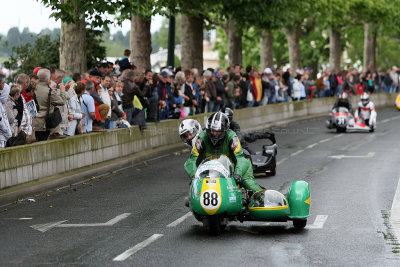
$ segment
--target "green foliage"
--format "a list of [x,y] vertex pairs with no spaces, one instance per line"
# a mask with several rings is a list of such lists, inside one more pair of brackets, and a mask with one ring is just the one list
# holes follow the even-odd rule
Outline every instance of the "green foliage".
[[213,51],[218,51],[219,63],[219,67],[225,69],[228,67],[227,54],[228,54],[227,39],[226,32],[221,27],[217,27],[216,31],[216,40],[214,44]]
[[382,67],[382,71],[390,68],[395,65],[396,66],[400,65],[399,64],[400,52],[400,42],[399,38],[394,38],[387,36],[382,36],[377,39],[377,67]]
[[[22,45],[13,47],[11,57],[4,63],[5,67],[13,70],[17,69],[19,73],[32,73],[33,69],[38,66],[45,66],[54,65],[59,66],[59,53],[60,39],[59,37],[52,40],[51,35],[45,35],[39,34],[36,35],[34,44],[29,43]],[[87,29],[87,63],[88,69],[93,68],[105,59],[105,48],[101,44],[102,31],[89,29]]]
[[288,64],[289,60],[288,47],[286,36],[281,30],[276,30],[274,31],[273,32],[273,37],[274,41],[273,42],[273,46],[274,62],[277,67],[277,68],[281,68]]
[[33,69],[38,66],[58,65],[59,61],[59,39],[52,41],[50,39],[50,35],[37,35],[34,45],[28,43],[20,46],[15,46],[12,48],[13,54],[8,61],[4,62],[5,67],[11,69],[15,69],[19,68],[18,71],[24,73],[32,73]]

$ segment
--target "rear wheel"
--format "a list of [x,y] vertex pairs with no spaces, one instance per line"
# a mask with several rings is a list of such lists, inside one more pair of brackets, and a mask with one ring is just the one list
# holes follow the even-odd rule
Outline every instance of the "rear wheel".
[[307,223],[307,222],[306,218],[305,220],[294,219],[293,222],[293,226],[298,229],[301,229],[305,227]]
[[208,229],[210,234],[213,235],[219,235],[221,232],[221,227],[220,220],[218,216],[209,216],[208,219]]
[[276,174],[276,165],[269,173],[265,173],[270,176],[275,176]]

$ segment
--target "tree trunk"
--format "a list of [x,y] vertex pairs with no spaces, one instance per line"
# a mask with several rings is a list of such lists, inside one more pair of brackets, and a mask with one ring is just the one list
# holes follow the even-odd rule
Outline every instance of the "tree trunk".
[[369,24],[365,23],[364,26],[364,63],[363,65],[364,69],[368,69],[368,67],[370,64],[375,71],[376,65],[376,45],[377,31],[374,25]]
[[142,70],[151,69],[150,55],[152,51],[151,44],[151,34],[150,29],[151,23],[151,19],[146,19],[142,17],[132,14],[130,36],[131,60],[136,66],[138,70]]
[[[61,26],[60,43],[60,69],[64,70],[68,76],[72,76],[73,73],[83,73],[87,71],[86,39],[85,19],[83,19],[73,24],[68,24],[63,21]],[[79,14],[79,9],[77,6],[76,11],[77,17]]]
[[187,69],[196,68],[200,71],[204,70],[203,69],[203,18],[198,18],[190,17],[186,15],[182,14],[181,17],[181,63],[182,69]]
[[284,31],[286,35],[288,41],[289,53],[289,59],[290,67],[293,73],[298,69],[302,68],[301,60],[300,47],[300,28],[298,25],[296,28],[292,29],[285,28]]
[[228,62],[229,66],[233,66],[236,64],[242,65],[242,38],[239,33],[236,32],[237,26],[236,28],[236,23],[233,19],[229,19],[228,22],[227,28],[228,46]]
[[329,61],[331,70],[335,70],[338,71],[340,70],[341,60],[341,33],[331,28],[330,31],[330,57]]
[[268,30],[265,30],[262,35],[262,37],[260,40],[260,64],[261,70],[263,70],[268,67],[272,69],[273,67],[273,36],[272,31]]

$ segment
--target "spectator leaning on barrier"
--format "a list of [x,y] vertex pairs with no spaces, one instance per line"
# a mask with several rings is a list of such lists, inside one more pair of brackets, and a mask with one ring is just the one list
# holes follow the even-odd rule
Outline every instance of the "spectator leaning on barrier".
[[47,140],[50,134],[50,131],[55,129],[47,129],[45,123],[45,117],[47,113],[48,107],[48,98],[50,92],[50,106],[49,113],[54,112],[54,106],[63,106],[66,101],[66,95],[64,87],[60,87],[60,94],[58,95],[55,90],[50,88],[50,70],[41,68],[38,73],[39,81],[37,88],[36,95],[39,106],[39,111],[36,118],[33,122],[33,125],[35,130],[36,140],[41,141]]
[[136,107],[134,107],[133,102],[135,95],[139,99],[142,105],[146,102],[143,94],[139,88],[135,83],[135,80],[137,76],[137,72],[133,70],[128,71],[124,80],[123,81],[124,86],[123,87],[123,93],[122,98],[121,96],[124,111],[127,115],[127,121],[131,124],[135,125],[139,125],[141,129],[147,128],[145,120],[144,111]]
[[92,81],[86,81],[85,86],[86,84],[86,89],[84,93],[82,94],[81,99],[81,105],[82,111],[84,115],[82,119],[83,128],[83,132],[86,133],[92,132],[93,120],[97,119],[96,118],[95,107],[94,99],[91,95],[93,91],[94,89],[95,91],[94,84]]
[[109,125],[109,129],[113,129],[116,128],[118,120],[118,119],[123,117],[124,115],[123,111],[118,108],[118,102],[115,97],[114,92],[114,88],[110,87],[108,91],[110,97],[111,103],[111,111],[112,111]]
[[102,100],[104,104],[108,106],[108,110],[107,115],[105,122],[105,127],[106,129],[110,129],[109,126],[109,124],[111,116],[111,100],[108,91],[109,87],[110,89],[111,77],[108,75],[106,75],[101,78],[101,83],[99,86],[98,91],[99,95]]
[[5,75],[1,74],[0,75],[0,148],[4,148],[6,147],[6,143],[9,138],[11,138],[12,135],[9,122],[8,121],[5,105],[9,95],[9,89],[10,89],[8,85],[6,87],[5,79],[6,79]]
[[26,133],[27,137],[27,142],[28,144],[32,143],[36,141],[36,139],[33,127],[33,121],[34,117],[33,113],[29,112],[28,105],[31,105],[31,108],[37,111],[38,109],[37,104],[34,99],[35,93],[37,86],[36,82],[31,81],[26,89],[22,91],[21,95],[22,97],[24,108],[24,113],[23,120],[21,124],[22,130]]
[[12,136],[7,142],[7,146],[11,146],[22,145],[26,143],[26,136],[25,132],[23,132],[20,125],[19,126],[18,118],[19,114],[18,107],[19,103],[18,103],[21,92],[21,87],[18,85],[12,85],[10,89],[10,92],[9,97],[6,103],[6,109],[8,121],[10,125]]
[[74,81],[70,77],[64,78],[67,81],[66,88],[69,95],[68,106],[69,111],[68,112],[68,126],[63,135],[70,136],[74,136],[76,133],[78,124],[81,124],[81,120],[84,115],[82,111],[81,106],[79,99],[84,92],[86,87],[84,83],[78,82],[75,87]]
[[158,97],[158,114],[159,112],[158,119],[161,120],[168,119],[169,115],[169,108],[170,110],[169,103],[170,101],[173,102],[171,91],[171,84],[168,82],[169,72],[164,70],[160,72],[159,79],[160,79],[157,87]]

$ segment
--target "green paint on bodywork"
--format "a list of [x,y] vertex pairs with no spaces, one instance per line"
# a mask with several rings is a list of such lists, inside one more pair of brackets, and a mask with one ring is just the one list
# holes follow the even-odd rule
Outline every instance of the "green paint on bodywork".
[[[232,178],[224,179],[226,178],[216,178],[212,180],[219,180],[220,185],[221,199],[221,204],[216,213],[214,214],[220,214],[224,213],[227,215],[235,215],[239,214],[243,207],[242,196],[242,189],[237,187],[237,186]],[[195,178],[192,182],[190,190],[190,199],[191,209],[196,213],[200,215],[209,215],[204,209],[201,204],[202,187],[205,180]]]
[[290,209],[290,213],[289,217],[293,219],[300,218],[305,218],[309,217],[310,199],[310,192],[308,183],[304,181],[294,181],[291,186],[290,190],[287,196],[287,198],[289,205]]

